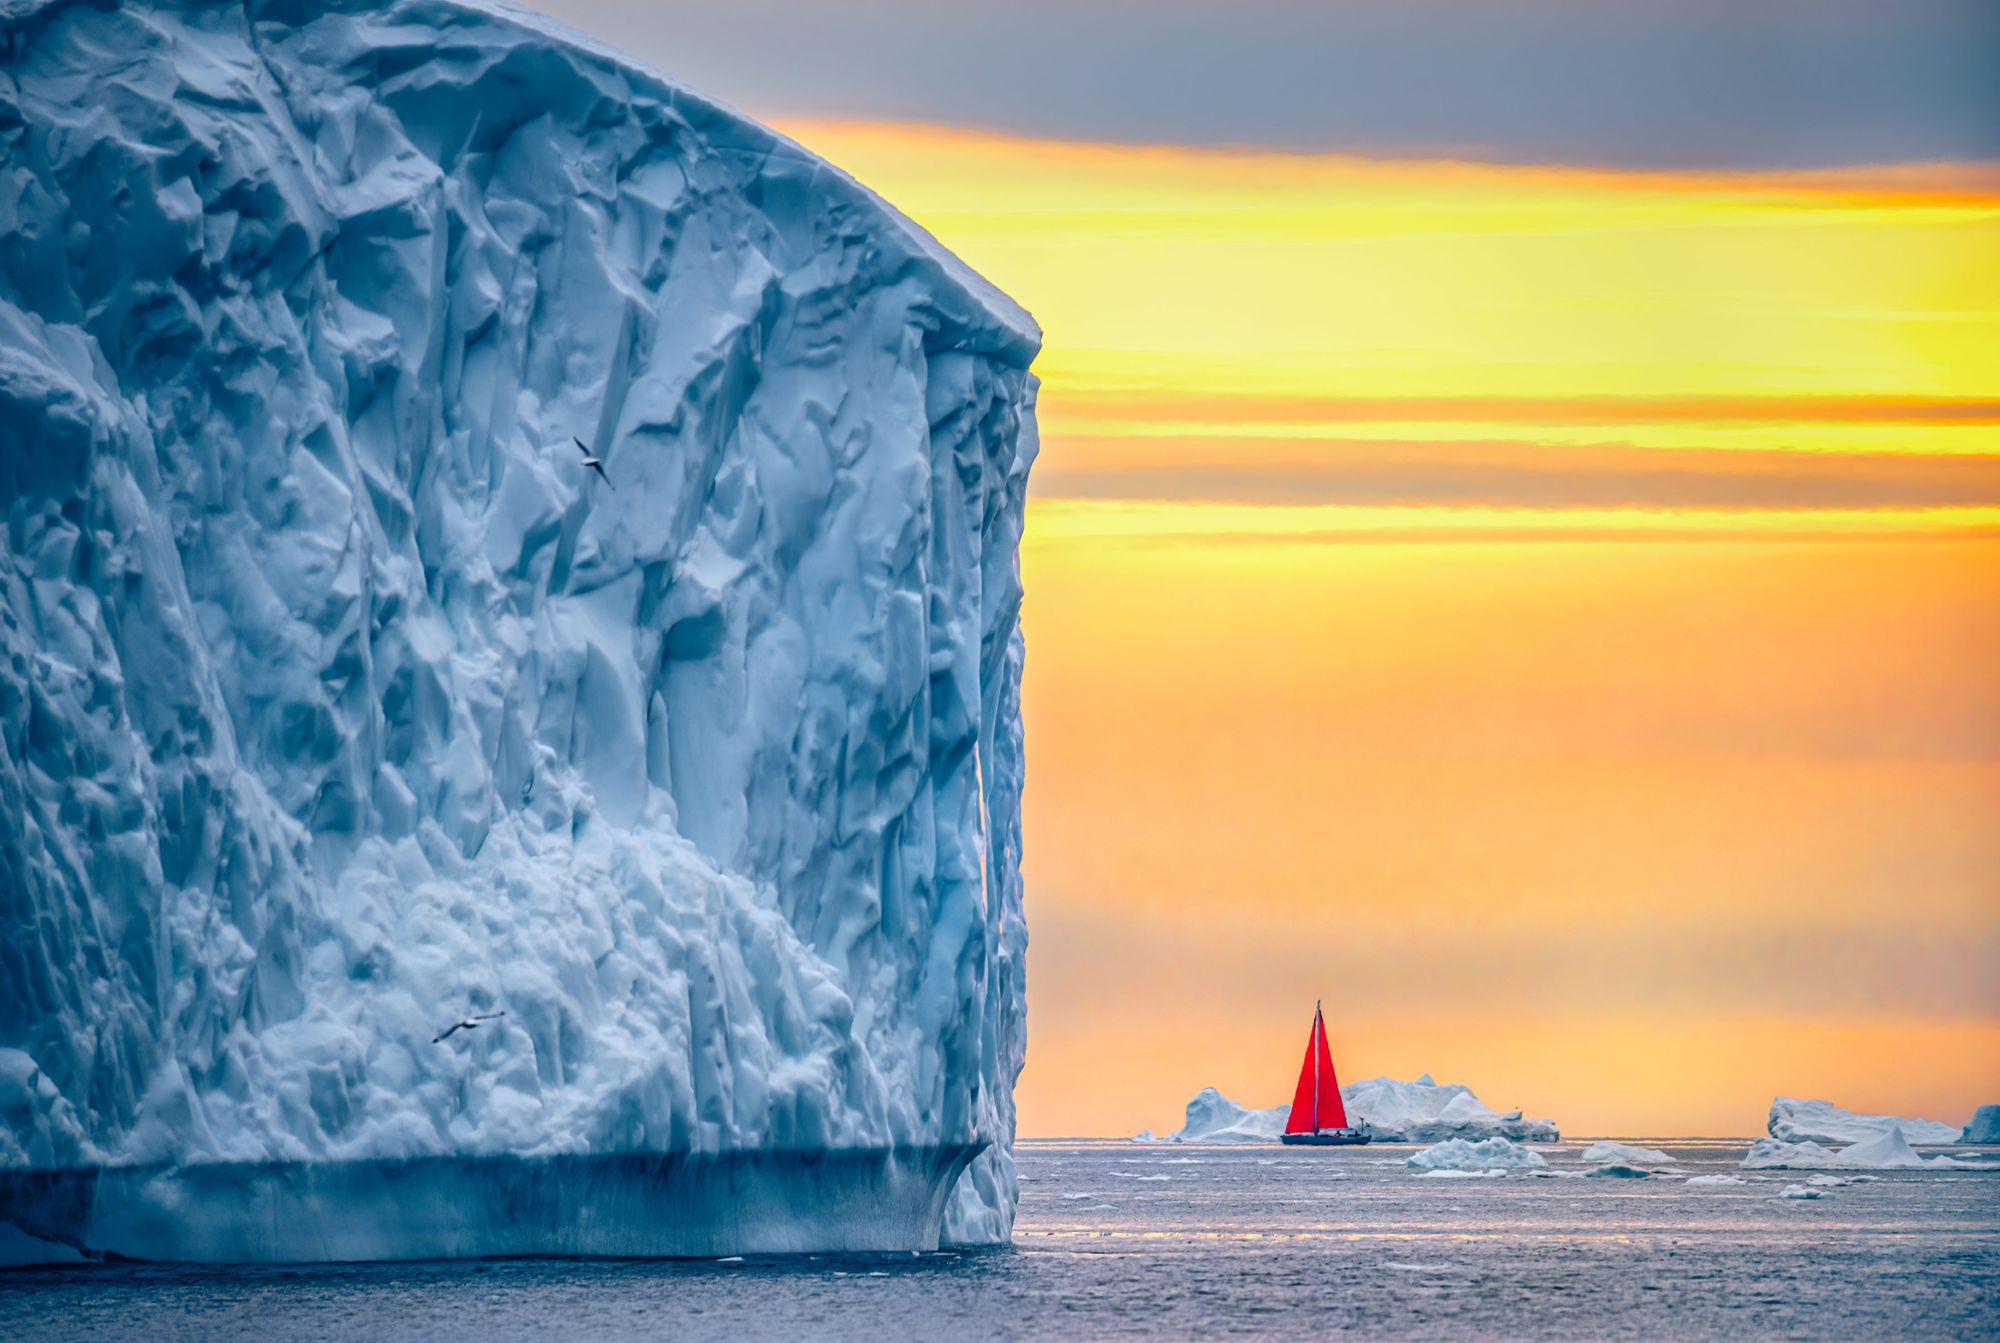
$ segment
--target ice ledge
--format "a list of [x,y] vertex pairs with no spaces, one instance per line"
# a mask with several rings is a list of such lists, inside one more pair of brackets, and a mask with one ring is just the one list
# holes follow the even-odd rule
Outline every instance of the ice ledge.
[[0,1171],[0,1220],[37,1239],[73,1248],[86,1256],[170,1262],[325,1262],[509,1256],[695,1257],[747,1253],[932,1250],[937,1247],[946,1198],[986,1142],[929,1146],[544,1157],[435,1157],[347,1162],[223,1163]]

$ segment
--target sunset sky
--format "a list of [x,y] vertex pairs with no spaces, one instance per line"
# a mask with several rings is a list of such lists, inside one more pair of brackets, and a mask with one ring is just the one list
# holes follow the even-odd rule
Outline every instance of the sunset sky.
[[878,190],[1034,312],[1044,327],[1042,440],[1026,543],[1030,1051],[1018,1098],[1026,1135],[1169,1129],[1201,1085],[1262,1106],[1285,1098],[1317,997],[1344,1077],[1437,1075],[1585,1134],[1753,1133],[1775,1093],[1957,1121],[2000,1094],[2000,90],[2000,7],[1935,0],[1655,4],[1425,0],[1406,6],[1033,0],[992,13],[891,1],[841,9],[759,0],[713,13],[620,0],[564,0],[543,7],[772,123]]

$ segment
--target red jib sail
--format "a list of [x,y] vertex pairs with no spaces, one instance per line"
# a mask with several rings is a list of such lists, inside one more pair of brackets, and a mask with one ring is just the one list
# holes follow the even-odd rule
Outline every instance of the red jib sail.
[[1330,1053],[1320,1008],[1316,1005],[1314,1021],[1310,1032],[1301,1073],[1285,1131],[1289,1133],[1309,1133],[1318,1130],[1347,1128],[1348,1123]]

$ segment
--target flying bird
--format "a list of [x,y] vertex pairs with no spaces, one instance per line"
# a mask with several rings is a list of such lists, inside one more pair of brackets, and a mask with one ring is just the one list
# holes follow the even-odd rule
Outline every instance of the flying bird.
[[433,1043],[439,1043],[461,1030],[476,1029],[480,1023],[505,1016],[504,1010],[485,1014],[476,1014],[456,1022],[434,1038]]
[[573,441],[583,454],[582,464],[586,467],[595,471],[605,482],[609,488],[614,488],[609,481],[601,461],[580,439],[573,436]]

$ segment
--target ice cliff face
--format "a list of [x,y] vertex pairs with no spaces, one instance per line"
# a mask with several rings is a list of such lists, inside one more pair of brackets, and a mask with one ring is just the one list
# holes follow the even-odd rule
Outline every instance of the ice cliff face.
[[[0,5],[0,817],[0,1220],[86,1250],[187,1259],[900,1246],[1006,1236],[1013,1211],[1012,1088],[1023,1054],[1017,538],[1034,439],[1033,321],[863,188],[773,133],[525,14],[462,3],[5,3]],[[586,471],[573,434],[601,455],[608,480]],[[506,1013],[436,1042],[461,1016]]]

